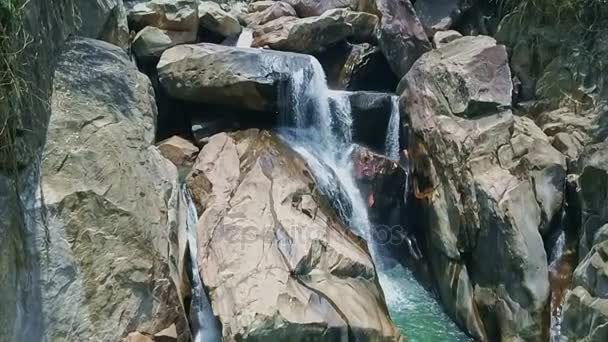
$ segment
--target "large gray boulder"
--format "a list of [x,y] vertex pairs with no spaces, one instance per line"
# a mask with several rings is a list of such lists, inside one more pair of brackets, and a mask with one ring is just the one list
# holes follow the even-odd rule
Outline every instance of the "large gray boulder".
[[135,330],[152,335],[173,325],[177,327],[178,341],[188,341],[190,333],[183,306],[183,297],[179,290],[182,278],[184,245],[181,221],[185,208],[178,206],[180,197],[176,168],[153,147],[156,111],[152,88],[147,77],[139,72],[122,50],[104,42],[86,39],[79,39],[71,42],[60,60],[55,74],[47,142],[42,156],[37,231],[48,233],[37,236],[40,256],[40,289],[46,340],[78,340],[119,341]]
[[565,178],[565,161],[563,156],[552,147],[547,136],[529,119],[514,117],[509,110],[511,90],[511,78],[504,47],[496,45],[493,39],[479,36],[461,38],[422,56],[402,80],[401,115],[411,126],[413,139],[409,153],[415,165],[415,195],[422,209],[418,219],[425,234],[427,255],[440,297],[450,315],[473,336],[482,341],[511,340],[542,341],[544,313],[549,297],[547,259],[541,234],[560,216]]
[[[249,14],[244,18],[248,26],[254,27],[265,24],[273,20],[283,17],[297,17],[297,14],[294,8],[290,5],[284,2],[280,1],[273,2],[271,1],[269,6],[265,7],[257,2],[251,4],[258,4],[258,6],[251,6],[253,12]],[[264,3],[267,1],[263,1]]]
[[204,208],[198,224],[199,250],[199,266],[215,313],[220,321],[225,340],[270,341],[342,341],[351,339],[365,341],[402,341],[400,334],[391,321],[386,307],[373,263],[364,241],[352,234],[337,216],[317,187],[305,162],[276,137],[269,132],[250,130],[230,136],[223,133],[213,136],[199,154],[192,177],[204,180],[198,192],[206,194],[198,206]]
[[137,33],[133,40],[132,46],[131,48],[134,54],[142,61],[157,62],[164,51],[174,46],[182,44],[194,43],[196,40],[196,35],[191,32],[185,31],[174,31],[161,29],[153,26],[147,26]]
[[[418,58],[424,53],[432,49],[432,46],[427,36],[421,23],[418,18],[412,5],[409,0],[375,0],[368,1],[371,5],[373,13],[378,14],[380,18],[379,33],[379,45],[386,57],[393,71],[399,79],[403,77]],[[364,11],[360,7],[358,10]]]
[[351,25],[353,30],[352,34],[350,38],[352,41],[358,43],[363,42],[376,43],[376,29],[380,19],[375,15],[370,13],[353,11],[348,9],[340,8],[338,9],[328,10],[321,15],[333,17],[339,20],[342,20],[346,23]]
[[171,97],[183,100],[232,106],[236,108],[247,109],[271,114],[277,111],[277,100],[280,86],[289,80],[291,73],[311,66],[311,56],[265,50],[230,47],[212,44],[199,44],[197,45],[180,45],[166,51],[157,66],[160,83]]
[[253,47],[267,47],[277,50],[291,51],[303,53],[312,53],[321,51],[330,46],[344,40],[348,37],[352,35],[353,31],[352,25],[346,22],[344,18],[333,16],[320,16],[307,18],[283,17],[271,21],[257,28],[254,32]]

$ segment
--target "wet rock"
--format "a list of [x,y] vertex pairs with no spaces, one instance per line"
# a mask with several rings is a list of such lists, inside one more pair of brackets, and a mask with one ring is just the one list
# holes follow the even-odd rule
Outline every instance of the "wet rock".
[[318,16],[326,11],[331,9],[342,8],[346,8],[351,6],[352,0],[283,0],[292,6],[297,12],[299,17],[307,17]]
[[310,57],[302,55],[271,51],[230,47],[212,44],[199,44],[197,45],[179,45],[164,52],[157,67],[160,84],[173,98],[200,103],[227,105],[242,109],[263,112],[267,115],[274,115],[277,109],[277,100],[279,88],[290,76],[292,72],[310,66]]
[[199,264],[215,313],[221,322],[224,339],[231,340],[242,336],[247,339],[336,341],[353,337],[363,340],[403,340],[390,320],[372,261],[364,241],[355,236],[341,223],[336,214],[325,202],[302,159],[268,132],[253,130],[231,135],[219,134],[211,138],[199,155],[196,167],[200,177],[206,178],[211,186],[207,188],[203,212],[198,225],[199,247]]
[[436,48],[440,48],[453,41],[457,39],[463,37],[461,36],[463,35],[456,31],[450,30],[448,31],[440,31],[436,32],[433,36],[433,44]]
[[497,44],[493,38],[485,36],[459,38],[441,48],[427,53],[416,62],[416,69],[400,82],[398,93],[402,90],[407,82],[426,82],[425,78],[431,71],[436,74],[435,78],[440,79],[441,83],[436,86],[430,84],[432,91],[440,95],[443,100],[440,108],[435,108],[434,111],[440,114],[450,113],[463,117],[470,117],[499,111],[503,108],[508,108],[511,104],[512,82],[505,47]]
[[595,297],[589,294],[582,286],[574,288],[568,295],[564,307],[564,320],[562,324],[562,335],[572,340],[583,341],[602,341],[608,338],[608,303],[608,299]]
[[565,162],[563,156],[552,147],[547,136],[529,119],[514,117],[509,110],[500,111],[510,106],[511,78],[504,48],[496,45],[493,39],[479,36],[461,38],[427,54],[417,61],[402,81],[401,111],[411,127],[413,139],[409,153],[415,166],[414,189],[419,208],[418,222],[426,238],[426,250],[440,297],[448,313],[473,336],[480,340],[502,340],[519,339],[539,342],[543,337],[543,321],[549,297],[547,259],[540,231],[548,230],[560,214],[565,178]]
[[341,8],[337,9],[329,10],[323,13],[322,16],[329,16],[343,21],[352,26],[353,30],[352,34],[350,38],[353,42],[358,43],[362,42],[375,43],[376,41],[376,30],[379,20],[376,15],[364,12],[357,12],[347,9]]
[[383,152],[389,123],[394,103],[392,94],[361,91],[352,92],[344,91],[335,91],[330,98],[330,106],[349,106],[353,120],[352,127],[353,141],[370,148],[378,152]]
[[55,75],[47,142],[42,158],[40,185],[44,197],[36,214],[45,213],[36,231],[48,230],[48,237],[38,236],[40,254],[48,257],[41,259],[40,287],[46,338],[50,340],[107,340],[118,341],[133,331],[153,335],[175,323],[179,341],[188,341],[190,336],[180,290],[185,249],[183,225],[180,220],[185,208],[179,205],[181,196],[175,167],[152,146],[154,139],[156,107],[149,79],[138,71],[123,51],[112,45],[95,40],[79,39],[71,42],[60,59]]
[[152,26],[166,30],[190,32],[196,34],[199,22],[198,13],[198,6],[196,0],[152,0],[146,2],[138,3],[128,11],[128,15],[129,27],[133,30],[138,31],[142,29],[146,26]]
[[157,62],[164,51],[174,46],[182,44],[194,43],[196,39],[196,35],[191,32],[177,31],[172,31],[161,29],[152,26],[148,26],[137,33],[132,44],[132,51],[140,61],[147,64]]
[[248,26],[254,27],[258,26],[263,25],[269,22],[282,17],[297,17],[295,9],[285,2],[278,1],[276,2],[270,2],[271,4],[269,6],[265,7],[260,4],[256,6],[257,2],[250,5],[250,8],[255,8],[251,11],[254,12],[245,17],[245,20]]
[[305,53],[312,53],[320,51],[327,47],[344,40],[348,37],[352,35],[353,30],[351,25],[345,22],[344,19],[328,16],[320,16],[300,19],[293,17],[282,17],[271,21],[257,28],[254,32],[254,36],[253,47],[268,47],[272,49],[298,52]]
[[241,33],[242,28],[237,18],[223,10],[218,3],[210,1],[201,1],[198,5],[198,9],[199,25],[205,29],[218,34],[224,37],[233,37],[237,36]]
[[329,87],[336,90],[365,91],[373,91],[390,92],[394,91],[398,82],[388,64],[384,56],[378,47],[367,43],[359,44],[350,44],[346,43],[327,50],[325,53],[317,54],[317,57],[323,66],[326,74]]
[[400,79],[404,76],[416,60],[423,54],[432,48],[423,27],[415,13],[414,9],[409,0],[375,0],[374,9],[372,13],[376,13],[380,16],[379,35],[379,45],[396,76]]
[[195,158],[199,151],[200,150],[189,141],[185,139],[178,136],[174,136],[165,140],[164,140],[157,144],[157,146],[161,154],[167,159],[171,161],[174,165],[179,166],[190,163],[194,162]]

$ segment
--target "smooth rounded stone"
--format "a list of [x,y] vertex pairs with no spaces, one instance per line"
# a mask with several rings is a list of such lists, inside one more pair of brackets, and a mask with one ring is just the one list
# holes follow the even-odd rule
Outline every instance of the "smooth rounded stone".
[[253,27],[259,26],[267,23],[276,19],[283,17],[298,17],[294,8],[290,5],[284,2],[279,1],[271,3],[273,4],[261,10],[253,12],[245,17],[245,20],[248,26]]
[[[372,13],[377,13],[380,18],[379,33],[379,45],[397,78],[401,79],[408,71],[417,59],[426,52],[432,49],[432,47],[421,23],[417,16],[413,7],[409,0],[375,0]],[[360,7],[358,10],[363,11]]]
[[221,35],[224,37],[233,37],[237,36],[241,33],[242,28],[237,18],[223,10],[218,3],[210,1],[200,1],[198,7],[199,25],[205,29]]
[[164,52],[157,66],[160,84],[172,98],[200,103],[227,105],[236,108],[261,112],[265,115],[274,115],[277,109],[277,102],[280,86],[289,79],[294,71],[303,69],[311,66],[311,56],[267,50],[232,47],[205,43],[196,45],[179,45]]
[[[428,82],[433,92],[441,95],[443,102],[432,101],[442,106],[433,110],[440,114],[450,113],[463,117],[472,117],[482,114],[499,111],[503,108],[510,107],[513,86],[505,47],[497,44],[493,38],[486,36],[467,36],[453,41],[439,49],[428,52],[416,61],[414,70],[402,79],[398,88],[398,94],[406,87],[408,82],[413,83],[416,88],[420,82]],[[433,74],[432,79],[437,80],[433,85],[428,76]]]
[[509,110],[512,84],[505,49],[489,37],[461,37],[439,49],[426,53],[414,65],[401,82],[401,111],[404,121],[411,127],[413,140],[409,151],[414,167],[414,191],[422,212],[416,219],[428,242],[425,249],[440,298],[449,315],[472,336],[480,340],[513,340],[540,341],[543,335],[545,310],[550,298],[547,259],[541,232],[549,227],[549,222],[559,218],[564,195],[565,158],[551,146],[549,138],[530,119],[514,117]]
[[298,14],[298,16],[303,18],[308,17],[318,16],[326,11],[331,9],[342,8],[347,8],[352,6],[352,0],[282,0],[291,5],[295,9]]
[[453,41],[462,37],[462,33],[461,35],[458,31],[451,30],[447,30],[449,31],[440,31],[436,32],[433,36],[433,44],[436,48],[440,48]]
[[365,242],[350,232],[327,202],[316,185],[305,162],[281,141],[269,132],[250,130],[231,135],[223,134],[214,135],[200,152],[193,174],[206,180],[208,187],[199,191],[207,194],[204,210],[198,223],[199,265],[215,313],[221,323],[224,340],[242,339],[246,340],[339,341],[351,338],[368,341],[404,341],[391,321],[373,263]]
[[147,26],[152,26],[166,30],[191,32],[196,33],[198,29],[199,20],[198,13],[198,0],[151,0],[146,2],[138,3],[128,11],[128,18],[130,27],[137,32]]
[[87,1],[79,1],[75,6],[81,25],[78,33],[80,36],[107,41],[122,48],[127,48],[129,44],[129,28],[128,28],[126,11],[124,6],[122,0],[89,0]]
[[340,19],[352,26],[353,30],[352,36],[350,38],[356,43],[363,42],[376,43],[376,29],[379,22],[379,18],[376,15],[364,12],[357,12],[347,9],[341,8],[337,9],[329,10],[323,13],[322,16],[328,16]]
[[178,136],[174,136],[158,143],[157,146],[161,154],[167,159],[171,161],[174,165],[179,166],[190,163],[194,162],[199,151],[199,148],[187,140]]
[[379,48],[368,43],[356,44],[350,44],[346,43],[327,50],[323,53],[315,55],[323,66],[325,71],[330,89],[339,90],[393,92],[398,82]]
[[145,62],[150,60],[157,61],[165,50],[177,45],[183,44],[194,43],[196,39],[196,35],[191,32],[177,31],[170,31],[151,26],[148,26],[138,32],[133,41],[131,48],[136,57]]
[[178,332],[178,341],[189,341],[190,332],[183,304],[186,293],[181,293],[185,248],[185,221],[186,207],[178,205],[182,196],[176,168],[152,146],[155,134],[156,106],[153,89],[147,76],[139,72],[123,50],[110,44],[88,39],[78,39],[69,42],[55,72],[47,140],[40,166],[40,187],[45,199],[37,204],[36,215],[44,215],[35,228],[39,232],[48,230],[48,236],[38,235],[37,248],[42,256],[39,282],[45,327],[44,334],[47,340],[119,341],[133,331],[153,335],[175,324]]
[[272,49],[298,52],[303,53],[312,53],[320,51],[327,47],[344,40],[348,37],[352,35],[353,30],[352,26],[340,18],[336,18],[328,16],[319,16],[300,19],[293,17],[282,17],[269,22],[257,28],[254,32],[254,36],[253,47],[268,47]]

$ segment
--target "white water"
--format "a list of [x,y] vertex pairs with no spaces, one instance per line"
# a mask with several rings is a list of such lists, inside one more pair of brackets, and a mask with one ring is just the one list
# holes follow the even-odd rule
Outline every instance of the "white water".
[[[562,231],[559,236],[551,252],[549,260],[550,262],[549,267],[551,271],[555,271],[560,272],[556,269],[559,267],[560,259],[565,252],[566,244],[566,238],[565,233],[566,232]],[[562,314],[562,304],[556,310],[556,314],[553,314],[554,309],[555,308],[551,307],[551,315],[550,338],[550,342],[560,342],[565,340],[565,337],[561,335],[561,327],[563,319]]]
[[387,133],[385,143],[385,154],[390,158],[394,160],[399,160],[400,140],[400,125],[399,98],[396,96],[391,97],[392,103],[391,114],[389,122],[387,129]]
[[247,48],[251,47],[251,46],[253,42],[253,30],[249,28],[243,28],[242,32],[240,34],[236,43],[236,47]]
[[[309,69],[304,69],[293,73],[293,78],[288,91],[283,93],[282,124],[288,128],[280,130],[281,137],[308,162],[318,184],[331,200],[338,212],[354,231],[368,241],[371,254],[376,265],[382,264],[378,247],[371,238],[371,226],[368,215],[368,209],[354,178],[352,154],[355,147],[352,141],[352,119],[350,106],[338,92],[332,92],[328,90],[323,70],[317,60],[311,57],[311,65]],[[426,290],[415,280],[410,271],[398,266],[392,269],[378,269],[380,283],[383,289],[391,315],[397,327],[412,341],[465,341],[469,340],[444,313],[440,306]],[[398,111],[391,123],[389,145],[392,153],[398,157],[399,125]],[[332,113],[330,101],[335,104]]]
[[221,338],[218,325],[213,313],[212,307],[203,287],[202,280],[198,267],[197,238],[197,232],[196,228],[198,219],[197,211],[187,187],[183,185],[182,192],[183,190],[188,212],[187,219],[188,241],[188,247],[190,252],[192,277],[191,282],[192,291],[191,308],[191,320],[193,335],[193,342],[220,342]]

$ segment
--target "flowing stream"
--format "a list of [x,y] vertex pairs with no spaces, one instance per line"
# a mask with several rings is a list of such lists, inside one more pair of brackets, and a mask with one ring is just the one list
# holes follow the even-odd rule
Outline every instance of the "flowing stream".
[[[355,146],[352,140],[352,118],[349,103],[342,98],[336,98],[336,93],[328,90],[323,69],[317,60],[312,57],[310,67],[294,72],[293,78],[282,93],[282,126],[287,128],[280,129],[279,134],[287,143],[307,161],[313,172],[318,184],[331,200],[338,212],[353,231],[370,241],[371,225],[368,216],[368,208],[357,186],[354,176],[351,154]],[[409,340],[414,342],[453,341],[466,341],[470,340],[447,316],[432,295],[419,284],[408,269],[397,266],[390,269],[378,268],[379,277],[391,315],[396,325]],[[389,157],[398,159],[399,145],[399,115],[396,100],[387,132],[386,145]],[[370,243],[370,251],[376,265],[385,264],[377,252],[381,246]]]

